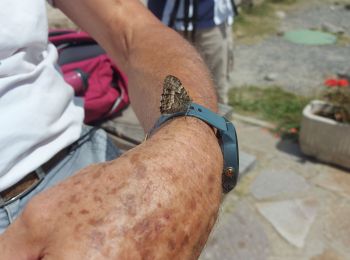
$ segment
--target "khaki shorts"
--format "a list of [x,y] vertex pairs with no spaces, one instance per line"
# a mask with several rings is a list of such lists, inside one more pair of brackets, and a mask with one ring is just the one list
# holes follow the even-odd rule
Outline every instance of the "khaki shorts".
[[[221,25],[207,29],[197,30],[193,44],[202,56],[212,74],[215,85],[219,103],[227,104],[228,100],[228,96],[227,96],[231,77],[234,65],[234,57],[233,53],[234,43],[233,39],[232,26],[225,23],[221,24]],[[192,40],[191,32],[189,32],[187,38]],[[183,32],[178,32],[183,36]]]

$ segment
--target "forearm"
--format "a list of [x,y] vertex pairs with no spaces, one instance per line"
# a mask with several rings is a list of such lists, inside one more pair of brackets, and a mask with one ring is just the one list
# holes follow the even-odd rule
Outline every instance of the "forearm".
[[[128,153],[120,159],[116,167],[115,173],[122,168],[129,187],[122,188],[115,203],[120,205],[123,210],[117,214],[119,229],[126,231],[123,233],[117,232],[117,252],[118,256],[131,256],[135,254],[132,258],[153,259],[195,259],[199,254],[205,243],[216,218],[221,196],[221,171],[222,159],[215,139],[210,140],[206,143],[193,140],[193,136],[198,136],[199,140],[211,134],[212,130],[205,124],[194,119],[184,118],[174,121],[162,129],[150,140]],[[174,133],[171,128],[178,129],[181,135]],[[189,121],[184,128],[183,121]]]
[[[0,235],[0,247],[3,259],[24,259],[27,255],[32,259],[94,259],[196,259],[200,253],[216,218],[221,196],[221,171],[222,159],[215,139],[210,139],[205,143],[197,141],[212,135],[212,130],[204,123],[193,118],[179,118],[160,129],[152,138],[111,163],[99,164],[86,168],[60,184],[40,194],[31,201],[21,216],[7,231],[4,237]],[[180,134],[176,134],[172,129],[178,130]],[[199,136],[198,140],[192,137]]]
[[[211,128],[203,122],[193,118],[179,118],[160,128],[152,138],[111,163],[104,170],[104,177],[95,181],[94,189],[106,190],[103,206],[113,209],[107,219],[116,219],[110,223],[98,223],[98,228],[108,234],[114,234],[109,240],[108,246],[113,245],[110,251],[121,258],[147,258],[182,259],[193,258],[198,255],[215,220],[221,197],[221,189],[222,155],[216,138]],[[180,79],[194,101],[212,109],[216,110],[216,100],[209,74],[201,59],[191,46],[176,33],[164,26],[156,19],[136,0],[117,1],[113,0],[56,0],[56,4],[80,26],[94,36],[129,76],[129,91],[134,109],[147,132],[159,116],[159,105],[164,79],[167,75],[172,74]],[[92,183],[88,176],[100,171],[98,167],[89,170],[83,182]],[[89,187],[82,187],[85,192]],[[116,177],[108,179],[108,175]],[[135,14],[132,18],[129,13]]]
[[127,74],[129,79],[129,91],[133,107],[147,132],[159,115],[159,103],[163,80],[167,75],[172,74],[180,79],[194,101],[216,111],[216,99],[209,73],[199,56],[190,45],[175,32],[161,24],[138,0],[105,0],[101,1],[91,0],[77,0],[73,1],[67,0],[56,0],[56,4],[81,27],[95,37],[106,50],[117,62]]

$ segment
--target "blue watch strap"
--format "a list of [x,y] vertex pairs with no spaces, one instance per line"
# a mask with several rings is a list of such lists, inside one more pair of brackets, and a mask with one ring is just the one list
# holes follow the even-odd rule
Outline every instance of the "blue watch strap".
[[226,131],[227,129],[226,122],[224,118],[204,107],[195,103],[191,103],[185,115],[190,116],[192,116],[200,119],[213,126],[219,130]]
[[221,143],[220,145],[223,153],[224,159],[224,165],[222,177],[222,181],[223,191],[226,193],[233,189],[236,185],[238,180],[239,170],[239,156],[238,141],[236,131],[232,123],[228,119],[224,118],[226,122],[227,131],[218,130],[219,139],[221,139]]
[[237,183],[239,170],[239,163],[238,144],[237,137],[235,129],[233,125],[230,121],[223,117],[202,106],[195,103],[191,103],[186,111],[179,112],[172,114],[165,114],[160,117],[152,129],[149,134],[150,135],[158,128],[167,121],[176,117],[183,116],[191,116],[200,119],[213,127],[217,128],[218,132],[217,135],[222,152],[223,153],[224,165],[222,177],[222,183],[223,191],[226,193],[233,189]]

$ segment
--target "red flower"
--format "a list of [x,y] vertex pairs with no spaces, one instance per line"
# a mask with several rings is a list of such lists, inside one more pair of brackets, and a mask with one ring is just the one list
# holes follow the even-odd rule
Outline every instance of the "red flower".
[[338,80],[336,79],[329,78],[331,79],[326,79],[324,83],[327,87],[334,87],[338,86]]
[[289,128],[289,133],[292,134],[297,134],[298,133],[298,129],[296,128],[291,128],[290,130]]
[[349,80],[344,79],[340,79],[339,78],[338,83],[337,85],[341,87],[348,87],[350,85],[348,81]]

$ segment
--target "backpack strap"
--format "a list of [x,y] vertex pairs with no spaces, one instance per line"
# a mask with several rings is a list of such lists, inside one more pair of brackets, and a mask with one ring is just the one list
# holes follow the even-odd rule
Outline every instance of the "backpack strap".
[[53,0],[47,0],[48,4],[49,4],[53,7],[55,7],[55,1]]
[[85,32],[81,31],[70,30],[64,29],[66,30],[62,30],[58,29],[60,30],[50,30],[49,33],[49,41],[55,45],[59,50],[62,46],[59,45],[64,44],[63,48],[64,47],[75,45],[80,45],[83,43],[97,43],[92,37]]
[[236,0],[231,0],[231,3],[234,15],[237,16],[239,15],[238,9],[236,4],[235,1]]
[[175,22],[179,7],[180,3],[180,0],[175,0],[174,6],[170,16],[170,19],[168,25],[170,28],[174,28]]
[[184,7],[183,5],[184,9],[184,34],[187,39],[188,36],[188,32],[190,19],[189,14],[190,0],[184,0]]
[[195,38],[197,26],[198,12],[198,4],[199,6],[198,0],[193,0],[193,13],[191,19],[192,24],[193,28],[191,36],[192,36],[192,42],[195,42]]

